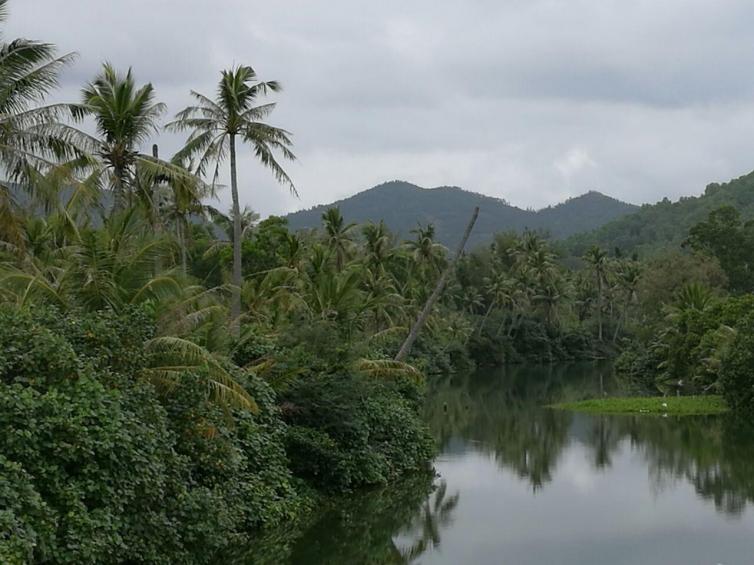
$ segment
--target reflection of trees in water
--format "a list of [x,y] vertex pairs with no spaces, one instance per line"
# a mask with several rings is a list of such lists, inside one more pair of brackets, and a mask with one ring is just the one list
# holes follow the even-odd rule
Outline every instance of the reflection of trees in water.
[[297,531],[287,530],[269,533],[262,539],[257,540],[243,559],[227,562],[261,565],[270,565],[279,563],[312,564],[404,564],[413,563],[428,550],[440,544],[442,531],[451,524],[453,512],[459,501],[459,493],[450,494],[445,481],[436,482],[432,474],[422,474],[409,477],[386,488],[364,492],[330,502],[324,510],[313,517],[310,522],[299,526]]
[[474,449],[489,454],[504,468],[513,470],[520,477],[529,481],[535,491],[551,481],[559,458],[567,444],[572,417],[569,413],[543,409],[542,404],[573,394],[574,390],[584,391],[599,386],[599,378],[595,375],[593,366],[577,366],[567,367],[548,365],[539,367],[510,367],[492,374],[456,376],[435,382],[426,409],[426,417],[441,449],[452,451],[451,440],[456,437],[474,443]]
[[713,502],[717,510],[732,515],[740,515],[748,504],[754,503],[754,426],[731,417],[705,417],[661,418],[624,417],[612,419],[621,436],[630,438],[632,445],[646,457],[650,467],[650,475],[655,485],[660,486],[666,483],[668,479],[684,479],[691,483],[699,495]]
[[439,484],[436,490],[425,501],[420,511],[414,518],[409,526],[400,532],[414,541],[404,549],[399,550],[404,563],[412,563],[429,549],[439,547],[441,542],[441,531],[452,524],[452,514],[458,503],[460,496],[458,492],[448,497],[447,484],[443,479]]
[[662,418],[638,416],[580,416],[576,420],[570,413],[541,409],[542,405],[557,400],[599,396],[602,392],[598,367],[575,365],[571,367],[538,367],[524,366],[484,375],[456,376],[434,382],[426,409],[426,417],[441,448],[451,455],[459,447],[452,442],[454,438],[463,440],[463,450],[472,442],[474,450],[489,454],[504,468],[527,480],[536,491],[551,481],[560,458],[574,435],[591,449],[593,466],[597,469],[609,469],[616,453],[627,444],[646,458],[655,489],[670,481],[685,480],[692,484],[699,495],[713,502],[718,510],[733,515],[740,514],[749,502],[754,504],[754,426],[729,418],[709,417]]

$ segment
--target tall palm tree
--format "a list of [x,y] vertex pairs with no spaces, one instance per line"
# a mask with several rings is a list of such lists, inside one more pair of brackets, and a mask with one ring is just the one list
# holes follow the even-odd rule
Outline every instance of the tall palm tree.
[[[419,224],[411,233],[415,235],[415,239],[405,242],[405,248],[408,252],[409,256],[412,260],[411,266],[416,265],[423,284],[431,284],[434,276],[442,270],[445,264],[447,250],[442,244],[435,242],[435,228],[433,224],[429,224],[425,227]],[[409,273],[409,279],[413,278]]]
[[353,242],[350,234],[357,225],[354,223],[346,223],[339,209],[335,208],[329,208],[322,216],[325,237],[328,248],[334,253],[336,261],[336,267],[338,271],[341,271],[347,259]]
[[364,237],[365,258],[367,266],[375,273],[383,273],[385,269],[385,264],[392,253],[391,242],[391,238],[384,221],[381,220],[378,224],[371,223],[365,224],[362,228],[362,234]]
[[275,109],[275,103],[258,104],[259,99],[269,92],[277,92],[281,88],[276,81],[260,82],[251,66],[239,66],[222,72],[215,101],[195,91],[190,92],[196,101],[196,105],[187,107],[176,115],[176,119],[167,126],[174,131],[192,131],[185,146],[179,153],[178,158],[198,157],[196,164],[197,174],[205,175],[208,168],[214,164],[213,183],[217,180],[221,163],[229,158],[234,221],[232,294],[231,299],[231,328],[235,336],[240,335],[241,287],[242,283],[241,232],[241,217],[238,191],[236,145],[237,139],[250,145],[257,159],[266,167],[270,169],[277,180],[286,185],[296,194],[295,186],[276,158],[277,151],[286,159],[294,161],[295,157],[291,150],[292,143],[289,132],[262,122]]
[[165,105],[157,101],[154,89],[150,82],[138,88],[130,67],[125,75],[120,74],[107,62],[99,75],[82,90],[82,103],[78,108],[77,117],[89,116],[94,119],[99,137],[90,140],[106,171],[110,172],[109,187],[113,192],[113,210],[121,210],[126,204],[131,205],[140,184],[150,188],[159,180],[180,179],[188,188],[197,181],[187,170],[178,164],[169,163],[151,155],[141,153],[140,148],[150,137],[159,131],[159,119],[166,109]]
[[[30,193],[34,187],[33,181],[40,173],[48,171],[62,161],[82,157],[83,151],[74,142],[72,133],[76,131],[61,122],[63,118],[71,115],[73,108],[70,104],[43,105],[47,96],[58,84],[58,76],[61,69],[73,61],[74,53],[56,57],[56,49],[52,44],[26,39],[16,39],[0,44],[0,165],[4,170],[5,179],[0,184],[0,240],[20,245],[23,231],[13,188],[10,183],[17,183]],[[8,0],[0,0],[0,24],[6,21]]]
[[589,264],[595,278],[597,290],[597,305],[598,327],[598,337],[599,341],[603,341],[603,321],[602,317],[603,303],[604,285],[606,277],[608,262],[608,256],[606,252],[602,250],[597,246],[592,246],[587,252],[584,258]]
[[622,261],[617,265],[616,277],[618,289],[624,294],[624,302],[622,312],[614,332],[613,338],[613,342],[616,342],[619,334],[624,325],[627,321],[630,312],[631,304],[637,302],[637,291],[642,271],[637,261]]

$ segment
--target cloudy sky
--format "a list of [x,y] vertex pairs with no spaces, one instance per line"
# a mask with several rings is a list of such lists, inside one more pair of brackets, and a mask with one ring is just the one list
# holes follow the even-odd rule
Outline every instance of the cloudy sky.
[[[424,186],[454,185],[506,199],[521,207],[541,207],[593,189],[636,203],[700,193],[708,182],[728,180],[754,169],[754,5],[748,0],[430,0],[276,0],[12,0],[5,38],[21,36],[55,42],[62,51],[78,51],[79,61],[65,73],[59,98],[77,99],[81,84],[93,77],[105,59],[122,69],[133,66],[138,81],[153,83],[171,115],[190,102],[188,89],[213,94],[219,70],[234,64],[251,64],[263,78],[281,80],[285,89],[270,121],[293,132],[299,160],[288,168],[301,194],[295,200],[247,155],[243,158],[239,174],[242,201],[264,214],[285,212],[345,197],[383,181],[399,178]],[[164,134],[159,140],[163,154],[176,150],[182,139]]]

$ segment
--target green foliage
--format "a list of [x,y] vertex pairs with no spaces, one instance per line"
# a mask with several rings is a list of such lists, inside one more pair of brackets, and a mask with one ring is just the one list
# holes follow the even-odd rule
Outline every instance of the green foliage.
[[232,369],[235,378],[258,401],[259,415],[244,410],[231,415],[208,394],[209,374],[186,371],[166,396],[158,395],[154,388],[131,372],[146,356],[138,337],[150,334],[142,314],[116,316],[111,313],[56,317],[54,312],[26,313],[3,311],[0,338],[0,425],[4,432],[0,438],[0,522],[4,527],[0,542],[0,554],[6,562],[45,561],[62,563],[140,562],[161,563],[207,563],[231,544],[244,540],[250,531],[294,518],[302,509],[290,472],[284,446],[285,427],[278,414],[273,392],[261,380]]
[[749,418],[754,414],[754,308],[741,315],[735,327],[735,336],[729,349],[722,363],[720,374],[720,382],[723,395],[733,410]]
[[717,292],[727,287],[728,281],[717,260],[702,254],[669,249],[644,262],[644,272],[637,285],[637,295],[642,316],[648,323],[645,327],[651,329],[664,318],[663,307],[672,303],[683,287],[692,283],[699,284]]
[[425,426],[419,418],[417,409],[405,396],[406,381],[400,386],[393,383],[348,373],[301,379],[288,389],[282,397],[285,417],[290,426],[286,440],[287,451],[296,474],[327,490],[351,489],[367,485],[384,484],[404,473],[423,469],[433,453],[433,443]]
[[740,214],[733,206],[725,206],[710,212],[706,221],[701,222],[692,227],[689,233],[688,244],[696,250],[710,254],[717,259],[728,278],[730,289],[735,292],[751,292],[754,288],[754,278],[752,274],[754,258],[754,221],[742,223]]
[[573,235],[563,244],[569,253],[576,256],[582,256],[592,245],[598,245],[605,249],[619,249],[626,253],[638,252],[647,255],[666,248],[677,248],[688,237],[690,228],[705,220],[712,211],[724,206],[731,206],[738,210],[745,221],[754,217],[754,172],[741,177],[722,184],[714,183],[707,186],[704,194],[697,197],[683,197],[672,203],[666,198],[655,204],[645,204],[636,212],[616,219],[593,231]]

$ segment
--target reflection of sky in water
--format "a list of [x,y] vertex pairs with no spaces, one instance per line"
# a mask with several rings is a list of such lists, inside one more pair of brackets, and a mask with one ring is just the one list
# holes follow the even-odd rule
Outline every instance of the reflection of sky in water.
[[572,424],[568,442],[557,458],[550,482],[534,493],[529,481],[497,463],[493,455],[478,442],[464,442],[457,437],[450,441],[451,454],[445,453],[436,461],[436,468],[451,492],[460,491],[460,501],[453,515],[453,524],[443,531],[440,547],[429,551],[420,558],[421,563],[468,564],[646,565],[741,564],[754,562],[754,514],[750,507],[733,519],[717,511],[711,501],[702,499],[688,481],[668,477],[659,488],[641,447],[633,448],[628,438],[620,440],[610,455],[611,465],[601,469],[594,465],[594,449],[579,438],[590,417],[578,415]]

